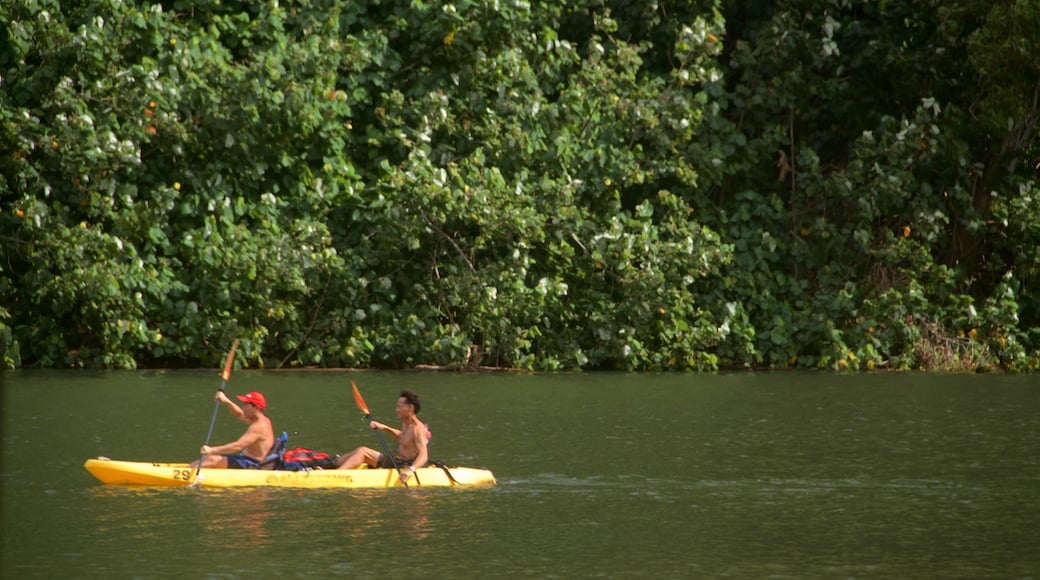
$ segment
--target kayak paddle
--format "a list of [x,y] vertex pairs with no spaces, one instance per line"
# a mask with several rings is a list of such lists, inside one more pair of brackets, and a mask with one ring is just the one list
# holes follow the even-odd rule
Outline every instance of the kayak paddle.
[[[224,392],[227,381],[229,380],[234,360],[235,353],[240,341],[236,339],[226,359],[225,365],[223,370],[220,391]],[[220,405],[220,401],[216,401],[211,421],[204,445],[208,446],[219,410]],[[192,485],[196,485],[204,458],[206,454],[200,454],[199,462],[193,480]]]
[[[385,453],[389,457],[403,484],[407,489],[408,483],[402,477],[402,472],[396,461],[395,457],[389,448],[380,430],[376,429],[375,432],[382,446]],[[353,390],[354,397],[356,405],[363,414],[365,419],[371,423],[372,417],[367,405],[361,395],[353,379],[351,383]]]

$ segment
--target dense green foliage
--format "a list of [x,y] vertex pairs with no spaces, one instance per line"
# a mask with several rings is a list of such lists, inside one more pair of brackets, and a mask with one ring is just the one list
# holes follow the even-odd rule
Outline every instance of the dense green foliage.
[[385,367],[490,365],[535,369],[706,369],[737,367],[1033,369],[1040,358],[1040,138],[1040,8],[1028,1],[983,0],[603,2],[332,0],[166,2],[14,0],[0,7],[0,354],[4,365],[116,367],[216,364],[234,337],[241,337],[244,365]]

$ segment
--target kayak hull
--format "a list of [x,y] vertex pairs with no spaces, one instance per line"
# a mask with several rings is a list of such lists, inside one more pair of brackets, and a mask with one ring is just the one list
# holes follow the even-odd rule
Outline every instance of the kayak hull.
[[[343,488],[350,489],[404,487],[395,469],[372,469],[287,471],[247,469],[222,469],[202,468],[197,479],[198,487],[209,488],[253,487],[318,488]],[[187,487],[196,482],[195,471],[186,463],[142,462],[121,461],[104,458],[87,459],[84,468],[101,482],[108,485],[159,487]],[[461,467],[441,467],[428,466],[417,470],[408,480],[408,487],[462,487],[495,485],[496,481],[492,473],[484,469]]]

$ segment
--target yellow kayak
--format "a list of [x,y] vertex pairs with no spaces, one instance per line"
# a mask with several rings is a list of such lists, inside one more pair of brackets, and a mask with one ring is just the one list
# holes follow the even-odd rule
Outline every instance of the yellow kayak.
[[[286,471],[250,469],[222,469],[202,468],[196,481],[200,487],[211,488],[245,487],[328,488],[379,488],[404,487],[395,469],[373,469]],[[109,485],[165,487],[186,487],[195,483],[195,470],[190,468],[187,463],[140,462],[112,460],[104,457],[85,461],[84,467],[101,482]],[[489,486],[497,483],[490,470],[476,468],[427,466],[419,469],[408,480],[408,487],[455,486]]]

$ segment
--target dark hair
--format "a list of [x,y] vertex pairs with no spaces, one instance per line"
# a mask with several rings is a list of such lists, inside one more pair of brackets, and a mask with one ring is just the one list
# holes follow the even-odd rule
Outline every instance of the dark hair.
[[412,405],[416,414],[418,414],[421,408],[420,403],[419,396],[414,392],[408,389],[402,389],[400,392],[400,396],[406,399],[406,402]]

